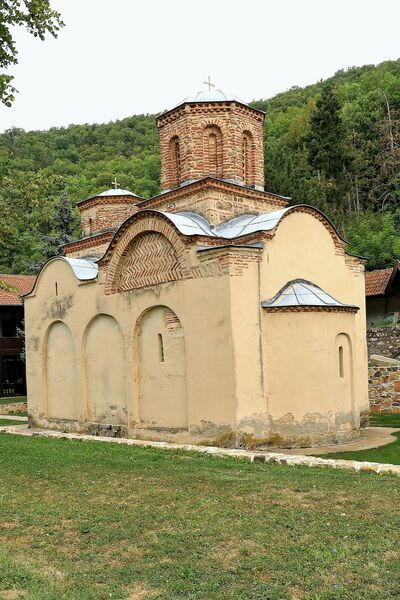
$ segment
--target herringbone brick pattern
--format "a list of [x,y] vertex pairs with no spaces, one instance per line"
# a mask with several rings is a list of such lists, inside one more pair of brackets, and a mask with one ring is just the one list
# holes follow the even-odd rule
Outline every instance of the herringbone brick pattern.
[[151,232],[137,236],[127,249],[121,261],[118,291],[122,292],[138,288],[170,281],[178,280],[182,278],[182,274],[178,258],[174,248],[162,234],[155,232]]

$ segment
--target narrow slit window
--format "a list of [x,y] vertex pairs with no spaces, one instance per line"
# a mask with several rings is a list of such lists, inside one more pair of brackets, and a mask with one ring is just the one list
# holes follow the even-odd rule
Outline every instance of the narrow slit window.
[[339,346],[338,353],[339,351],[339,370],[340,378],[344,378],[344,351],[343,346]]
[[58,283],[56,280],[55,285],[55,295],[58,296]]
[[159,359],[159,363],[164,362],[164,349],[162,333],[161,335],[159,332],[158,337],[158,343]]

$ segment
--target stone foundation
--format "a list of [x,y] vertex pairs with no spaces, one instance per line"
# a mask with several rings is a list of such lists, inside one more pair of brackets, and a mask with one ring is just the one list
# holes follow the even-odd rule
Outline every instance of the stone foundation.
[[222,426],[203,430],[197,428],[193,431],[186,429],[131,428],[126,425],[84,422],[56,419],[50,419],[29,415],[29,423],[31,427],[68,433],[75,433],[99,437],[118,438],[129,438],[133,439],[182,444],[191,444],[203,446],[213,446],[227,448],[244,448],[248,449],[267,448],[303,448],[321,446],[327,446],[356,441],[360,438],[359,430],[349,427],[339,431],[315,431],[304,429],[304,431],[280,431],[275,428],[265,435],[259,437],[251,433],[241,432],[236,434],[231,428]]
[[369,394],[370,408],[372,413],[380,413],[387,414],[400,413],[400,366],[369,366]]

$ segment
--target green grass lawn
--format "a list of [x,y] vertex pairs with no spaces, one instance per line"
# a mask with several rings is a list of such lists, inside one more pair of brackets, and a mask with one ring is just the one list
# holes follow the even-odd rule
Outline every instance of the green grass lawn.
[[10,411],[9,410],[8,415],[13,416],[22,416],[27,417],[27,411],[18,410],[16,411]]
[[25,423],[25,421],[9,419],[1,418],[1,414],[0,417],[0,426],[9,425],[21,425]]
[[[352,460],[377,462],[381,463],[400,464],[400,433],[398,433],[393,435],[393,442],[378,448],[353,452],[339,452],[328,454],[324,454],[323,457],[330,458],[338,458]],[[398,414],[391,415],[377,414],[370,414],[370,422],[371,426],[400,427],[400,415]],[[399,599],[400,597],[400,589],[399,591]]]
[[392,427],[396,427],[400,428],[400,414],[384,414],[370,413],[370,426],[376,426],[383,427],[381,426]]
[[194,453],[139,448],[122,445],[15,436],[0,434],[0,588],[5,598],[11,598],[10,590],[20,590],[28,600],[129,600],[339,600],[392,599],[400,595],[400,480],[395,477],[360,474],[348,471],[247,463],[232,459],[218,459]]
[[4,405],[18,403],[26,402],[27,401],[27,397],[25,396],[21,396],[17,397],[1,397],[0,400],[0,405]]

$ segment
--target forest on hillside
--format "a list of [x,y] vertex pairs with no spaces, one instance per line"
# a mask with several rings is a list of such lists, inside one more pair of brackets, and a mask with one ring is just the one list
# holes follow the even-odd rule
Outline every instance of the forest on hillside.
[[[376,66],[367,66],[340,71],[329,79],[303,88],[295,87],[270,99],[254,101],[251,105],[266,112],[265,141],[266,190],[292,197],[290,202],[312,204],[326,213],[349,242],[348,251],[369,257],[367,268],[372,269],[391,266],[400,253],[400,61],[389,61]],[[60,251],[60,244],[80,235],[76,205],[78,201],[110,187],[111,180],[116,176],[121,186],[145,197],[153,196],[160,190],[160,161],[155,115],[138,115],[107,124],[75,125],[43,131],[29,131],[13,128],[0,135],[0,272],[28,273],[37,271],[48,257]]]

